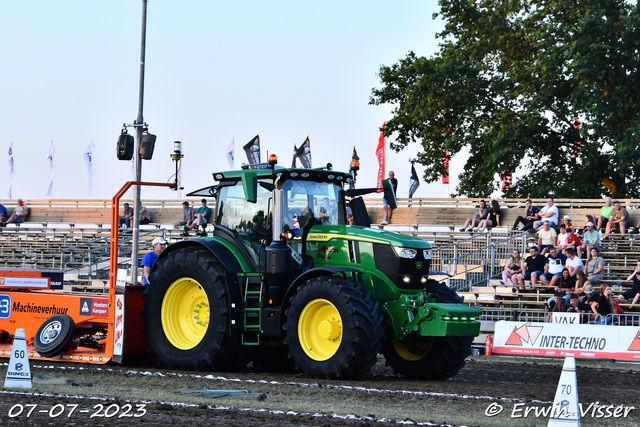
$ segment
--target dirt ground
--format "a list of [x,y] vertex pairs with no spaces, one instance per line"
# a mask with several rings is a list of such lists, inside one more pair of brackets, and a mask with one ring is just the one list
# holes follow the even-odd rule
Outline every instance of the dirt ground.
[[[493,357],[477,357],[470,359],[458,375],[446,381],[429,381],[409,380],[393,375],[391,370],[385,367],[383,358],[371,369],[371,374],[357,381],[333,381],[307,379],[296,373],[272,373],[251,371],[228,373],[205,373],[246,380],[308,383],[331,389],[336,386],[335,393],[358,394],[371,405],[382,406],[407,401],[407,396],[401,393],[364,393],[360,391],[344,390],[344,386],[383,390],[408,391],[415,393],[424,392],[430,394],[416,399],[435,399],[464,400],[464,396],[487,396],[499,399],[548,402],[553,401],[562,367],[559,360],[555,363],[544,363],[531,360],[515,362]],[[114,403],[122,409],[127,402],[78,399],[60,396],[47,397],[9,393],[0,393],[0,425],[22,425],[26,420],[27,407],[21,415],[13,417],[20,408],[14,405],[38,404],[27,421],[32,425],[62,426],[87,425],[95,426],[130,425],[161,426],[213,425],[256,426],[343,426],[380,425],[380,419],[341,419],[328,414],[321,416],[308,414],[295,416],[267,411],[243,410],[241,401],[234,407],[218,407],[214,404],[195,406],[178,406],[161,403],[147,403],[145,415],[118,418],[124,411],[111,418],[88,418],[95,412],[94,405],[101,402],[106,407]],[[611,368],[602,368],[578,366],[577,371],[580,402],[635,406],[638,410],[631,411],[628,421],[632,424],[640,424],[640,389],[638,385],[638,365],[611,364]],[[152,366],[122,367],[113,365],[110,369],[126,371],[132,369],[156,372],[171,372]],[[60,416],[54,417],[63,405],[78,404],[77,412],[67,418],[68,406]],[[295,387],[282,385],[281,392],[295,393]],[[79,393],[90,394],[90,389],[78,389]],[[434,393],[453,394],[457,396],[434,396]],[[135,405],[129,415],[137,415]],[[85,364],[85,369],[97,369]],[[487,399],[483,405],[488,405],[492,401]],[[505,400],[496,400],[506,405]],[[601,425],[592,422],[587,425]]]

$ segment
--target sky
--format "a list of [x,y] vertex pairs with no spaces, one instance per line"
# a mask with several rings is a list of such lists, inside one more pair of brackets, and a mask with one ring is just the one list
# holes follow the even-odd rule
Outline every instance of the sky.
[[[278,154],[279,164],[289,168],[294,143],[299,146],[309,134],[314,168],[331,162],[336,170],[348,170],[354,144],[361,159],[357,188],[375,186],[377,167],[375,152],[382,123],[391,117],[393,106],[368,105],[372,88],[381,86],[377,73],[381,65],[392,65],[412,51],[427,57],[439,50],[435,34],[443,29],[443,22],[431,18],[438,9],[436,1],[296,2],[150,0],[148,4],[143,118],[157,138],[153,159],[142,163],[142,180],[167,182],[176,169],[170,158],[174,140],[183,140],[182,185],[185,193],[213,184],[212,172],[230,169],[224,154],[233,138],[236,150],[235,169],[247,160],[241,147],[259,132],[263,162],[268,152]],[[46,159],[51,140],[55,148],[52,199],[89,199],[89,176],[82,155],[90,142],[94,142],[92,198],[111,198],[130,177],[130,162],[117,160],[116,143],[124,122],[131,125],[138,115],[142,2],[130,0],[52,2],[44,0],[25,2],[1,0],[0,33],[0,101],[0,159],[4,160],[12,142],[14,154],[13,199],[45,199],[50,172]],[[398,153],[387,148],[387,172],[393,169],[399,181],[398,197],[408,197],[411,158],[419,151],[417,143]],[[447,184],[422,182],[414,197],[448,197]],[[464,162],[464,154],[458,154],[451,160],[451,193],[455,190]],[[142,199],[176,198],[178,194],[162,188],[142,188]],[[9,186],[9,168],[6,161],[0,161],[0,199],[6,199]],[[415,165],[420,176],[424,167]]]

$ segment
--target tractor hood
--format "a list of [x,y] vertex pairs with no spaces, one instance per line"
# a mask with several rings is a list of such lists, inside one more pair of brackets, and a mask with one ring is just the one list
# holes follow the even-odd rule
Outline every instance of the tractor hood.
[[332,239],[342,239],[381,244],[410,248],[421,249],[428,249],[432,248],[430,243],[420,238],[385,230],[367,227],[343,225],[317,225],[312,227],[307,238],[308,241],[326,242]]

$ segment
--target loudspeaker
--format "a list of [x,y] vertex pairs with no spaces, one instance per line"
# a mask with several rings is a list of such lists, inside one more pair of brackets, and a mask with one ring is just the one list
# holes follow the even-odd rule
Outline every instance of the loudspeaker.
[[133,156],[134,148],[134,139],[132,135],[124,134],[120,134],[117,144],[117,158],[120,160],[131,160]]
[[155,146],[156,136],[151,134],[145,134],[142,138],[139,154],[143,160],[151,160],[153,155],[154,148]]

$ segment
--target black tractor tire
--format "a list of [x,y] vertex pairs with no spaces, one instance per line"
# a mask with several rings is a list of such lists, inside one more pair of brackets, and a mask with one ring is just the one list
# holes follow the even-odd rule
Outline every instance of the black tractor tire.
[[[308,280],[291,299],[291,305],[286,311],[287,320],[284,326],[286,334],[285,342],[289,349],[289,355],[295,363],[295,368],[302,371],[307,376],[318,378],[357,378],[366,373],[377,361],[377,355],[381,349],[382,329],[382,317],[378,310],[378,302],[371,298],[370,291],[365,292],[359,284],[337,276],[325,276]],[[309,343],[313,334],[321,328],[323,324],[332,324],[329,338],[321,337],[319,342],[313,341],[314,349],[303,348],[303,342]],[[331,318],[323,317],[325,308],[335,315]],[[318,353],[323,346],[329,351]],[[318,316],[310,318],[315,312]],[[339,316],[339,322],[334,319]]]
[[[400,374],[406,377],[433,380],[443,380],[453,376],[466,364],[466,359],[471,352],[472,337],[434,337],[423,342],[414,342],[396,341],[388,339],[383,342],[382,353],[385,357],[386,365],[391,367],[396,374]],[[429,280],[426,287],[427,293],[435,294],[437,303],[459,303],[463,300],[452,290],[443,284],[434,280]],[[400,355],[397,348],[401,348],[403,352],[415,355],[410,360]],[[427,353],[419,358],[423,351]]]
[[[144,292],[145,306],[141,314],[144,318],[145,326],[143,333],[148,337],[149,345],[148,350],[155,354],[157,364],[171,369],[200,371],[205,370],[227,370],[241,368],[243,360],[246,364],[240,336],[231,336],[229,331],[230,317],[230,302],[226,282],[225,270],[221,263],[208,250],[196,247],[183,247],[172,251],[160,260],[150,276],[150,284]],[[188,317],[188,322],[177,322],[184,317]],[[163,302],[166,310],[163,320]],[[203,303],[205,297],[208,303],[205,307]],[[199,300],[198,305],[190,306]],[[193,337],[194,341],[188,341]]]
[[34,338],[33,346],[40,356],[45,357],[55,357],[67,351],[71,346],[76,333],[76,325],[73,319],[69,316],[65,314],[57,314],[50,317],[43,322],[38,329]]

